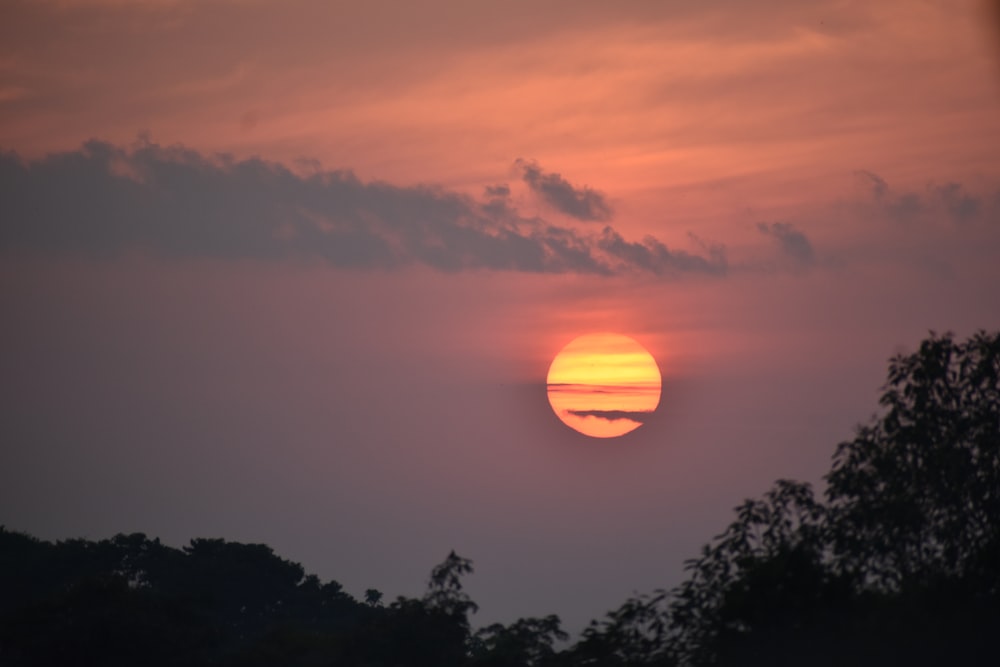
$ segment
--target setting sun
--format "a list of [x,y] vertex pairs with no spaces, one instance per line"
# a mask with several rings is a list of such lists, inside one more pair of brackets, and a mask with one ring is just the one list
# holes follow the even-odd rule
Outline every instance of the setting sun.
[[588,436],[606,438],[624,435],[638,428],[658,406],[661,392],[661,375],[655,360],[649,352],[635,340],[622,335],[610,333],[596,333],[576,338],[560,351],[551,364],[547,378],[548,398],[554,412],[566,425]]

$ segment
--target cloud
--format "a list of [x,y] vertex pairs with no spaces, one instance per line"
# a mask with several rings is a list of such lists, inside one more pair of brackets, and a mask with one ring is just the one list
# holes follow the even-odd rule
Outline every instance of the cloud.
[[677,250],[672,250],[652,236],[647,236],[640,242],[627,241],[611,227],[605,227],[597,241],[597,246],[609,256],[618,262],[618,269],[634,268],[659,275],[683,272],[696,272],[721,275],[727,273],[728,267],[724,252],[717,250],[715,254],[707,258]]
[[979,198],[971,195],[958,183],[951,182],[940,186],[931,186],[931,190],[934,196],[941,201],[952,220],[959,223],[964,223],[974,219],[983,207],[982,203]]
[[910,223],[930,217],[942,218],[959,225],[969,224],[984,219],[994,220],[1000,217],[1000,201],[990,202],[988,198],[971,192],[961,183],[949,182],[942,185],[932,184],[926,185],[922,192],[912,191],[897,191],[889,186],[885,180],[875,173],[864,170],[859,170],[854,173],[861,181],[871,189],[871,195],[876,204],[889,219],[903,223]]
[[889,219],[903,223],[911,222],[919,217],[924,211],[924,206],[919,195],[911,192],[898,193],[892,192],[886,180],[873,172],[866,170],[855,170],[855,175],[864,185],[870,188],[872,198]]
[[637,411],[615,410],[566,410],[569,414],[580,417],[593,417],[610,421],[623,420],[629,420],[641,423],[647,421],[654,411]]
[[564,214],[582,221],[608,221],[612,215],[612,210],[603,194],[588,187],[576,188],[558,173],[546,173],[533,161],[529,162],[519,158],[514,164],[522,172],[522,179],[528,187],[552,207]]
[[772,223],[758,223],[757,228],[762,234],[772,237],[778,244],[784,254],[799,263],[805,265],[812,265],[815,261],[815,253],[812,245],[807,236],[796,229],[789,223],[776,222]]
[[860,179],[871,187],[873,197],[877,200],[882,200],[888,191],[888,185],[884,179],[878,175],[868,170],[857,170],[853,173]]
[[510,187],[506,184],[498,184],[491,186],[485,186],[485,192],[486,196],[492,198],[498,198],[503,199],[509,197],[510,193]]
[[651,236],[640,242],[627,241],[609,226],[599,234],[558,226],[540,218],[523,216],[510,204],[508,186],[490,186],[482,200],[430,186],[398,186],[382,182],[361,182],[351,171],[312,171],[304,176],[280,164],[257,159],[236,160],[226,156],[209,157],[182,147],[162,147],[146,140],[126,150],[102,141],[89,141],[81,149],[27,161],[12,153],[0,153],[0,251],[69,252],[111,255],[133,248],[165,257],[252,258],[267,260],[322,259],[337,267],[390,269],[415,263],[450,272],[475,269],[607,275],[642,273],[661,275],[685,273],[722,274],[727,269],[723,252],[705,257],[671,249]]

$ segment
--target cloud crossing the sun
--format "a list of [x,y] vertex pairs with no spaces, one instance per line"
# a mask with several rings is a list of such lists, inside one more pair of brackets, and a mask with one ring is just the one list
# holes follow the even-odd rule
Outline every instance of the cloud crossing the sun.
[[644,423],[650,419],[655,412],[651,410],[638,411],[618,410],[567,410],[571,414],[580,417],[593,417],[609,421],[624,420],[628,420],[640,423]]

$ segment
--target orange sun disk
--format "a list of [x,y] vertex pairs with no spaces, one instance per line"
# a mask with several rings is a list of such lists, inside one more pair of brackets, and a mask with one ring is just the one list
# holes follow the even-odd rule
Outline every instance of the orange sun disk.
[[658,406],[661,392],[661,375],[655,360],[643,346],[629,337],[612,333],[586,334],[573,340],[556,355],[549,368],[547,379],[548,400],[556,415],[568,426],[590,437],[607,438],[620,436],[637,429]]

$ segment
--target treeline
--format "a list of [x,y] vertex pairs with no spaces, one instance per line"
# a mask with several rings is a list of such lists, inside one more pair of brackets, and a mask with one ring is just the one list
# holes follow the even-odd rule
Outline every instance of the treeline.
[[679,587],[634,598],[592,624],[571,644],[554,615],[473,629],[469,620],[477,605],[463,591],[462,578],[472,571],[471,562],[452,553],[431,572],[425,595],[384,604],[378,591],[369,590],[360,601],[274,554],[268,546],[201,538],[178,550],[138,533],[100,541],[73,540],[51,543],[0,528],[0,665],[281,665],[506,667],[740,665],[996,665],[1000,657],[1000,333],[979,333],[964,342],[932,334],[916,353],[891,360],[879,417],[837,448],[820,498],[805,484],[781,479],[762,497],[737,507],[735,520],[687,566],[687,578]]

